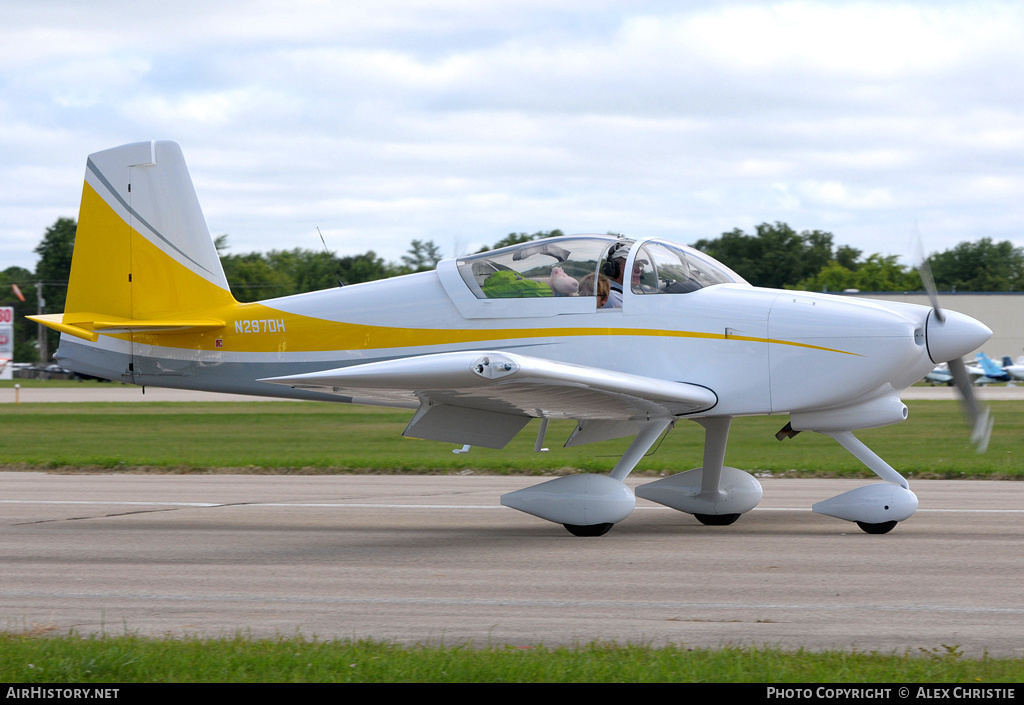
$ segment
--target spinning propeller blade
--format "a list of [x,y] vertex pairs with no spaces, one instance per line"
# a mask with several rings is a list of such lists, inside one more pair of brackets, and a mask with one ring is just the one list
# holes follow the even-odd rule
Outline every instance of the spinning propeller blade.
[[948,361],[950,371],[953,376],[954,384],[961,394],[961,403],[968,422],[972,427],[971,441],[976,447],[978,453],[984,453],[987,449],[993,424],[993,419],[988,408],[980,404],[974,394],[971,379],[962,358]]
[[945,315],[939,303],[936,288],[928,259],[923,250],[922,240],[919,230],[915,224],[914,253],[914,257],[918,263],[916,267],[925,289],[928,295],[934,312],[938,321],[945,322]]
[[[939,360],[935,362],[947,362],[954,384],[961,396],[961,404],[966,418],[972,429],[971,441],[975,446],[978,453],[984,453],[987,449],[993,424],[993,419],[988,408],[981,404],[976,397],[971,379],[961,356],[957,356],[948,360]],[[920,234],[915,225],[915,257],[918,261],[917,270],[930,300],[935,318],[941,324],[946,322],[947,317],[940,305],[936,288],[928,260],[924,255]]]

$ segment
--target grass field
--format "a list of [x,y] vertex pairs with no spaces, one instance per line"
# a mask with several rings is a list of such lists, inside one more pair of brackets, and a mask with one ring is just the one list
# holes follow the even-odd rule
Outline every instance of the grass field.
[[[533,421],[503,450],[474,448],[467,454],[452,454],[455,445],[400,437],[412,412],[337,404],[296,402],[134,403],[49,403],[0,405],[5,440],[0,456],[0,464],[7,469],[97,468],[106,470],[207,471],[319,473],[356,472],[416,472],[425,473],[474,472],[547,474],[580,471],[610,471],[631,439],[623,439],[567,449],[561,447],[573,427],[572,422],[552,422],[547,436],[548,453],[533,452],[538,422]],[[910,419],[898,425],[858,432],[860,438],[899,472],[914,477],[1024,479],[1024,401],[990,402],[996,423],[987,454],[973,452],[958,404],[945,401],[909,401]],[[787,416],[738,418],[734,421],[725,463],[751,472],[778,475],[871,475],[860,463],[829,438],[809,432],[779,443],[773,435],[789,420]],[[637,473],[672,473],[702,465],[703,428],[692,422],[682,420],[640,464]]]

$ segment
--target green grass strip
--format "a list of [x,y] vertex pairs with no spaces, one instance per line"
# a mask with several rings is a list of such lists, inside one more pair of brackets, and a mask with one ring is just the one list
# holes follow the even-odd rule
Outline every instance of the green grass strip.
[[[566,449],[561,447],[574,425],[570,422],[553,422],[548,430],[547,453],[533,452],[538,422],[533,421],[503,450],[474,448],[467,454],[452,454],[455,445],[400,437],[412,412],[338,404],[297,402],[138,402],[130,403],[44,403],[0,405],[0,421],[6,434],[0,457],[2,469],[44,469],[153,470],[163,472],[239,472],[314,473],[373,472],[553,474],[583,471],[604,473],[612,468],[630,442],[629,438]],[[987,454],[975,453],[958,404],[951,401],[909,401],[910,419],[898,425],[857,432],[857,436],[898,471],[914,478],[1024,479],[1024,401],[999,401],[989,403],[996,422]],[[869,471],[831,439],[811,432],[779,443],[774,434],[789,420],[787,416],[738,417],[733,424],[725,463],[751,472],[779,476],[871,476]],[[636,473],[669,474],[701,466],[704,435],[701,426],[683,419],[639,465]]]
[[216,683],[358,682],[362,683],[583,682],[834,683],[1020,683],[1024,678],[1024,659],[965,659],[956,647],[945,646],[913,653],[786,652],[772,648],[689,649],[684,645],[659,647],[594,643],[571,648],[529,647],[406,646],[368,641],[321,641],[306,638],[250,639],[242,636],[219,639],[154,639],[129,635],[92,637],[0,634],[0,683]]

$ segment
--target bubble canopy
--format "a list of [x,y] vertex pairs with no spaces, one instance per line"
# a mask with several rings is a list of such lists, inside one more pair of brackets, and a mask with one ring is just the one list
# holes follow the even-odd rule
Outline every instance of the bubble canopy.
[[[617,283],[636,294],[685,294],[711,285],[747,282],[722,264],[692,248],[658,239],[636,240],[612,236],[590,235],[574,235],[526,242],[496,250],[459,258],[455,263],[463,281],[477,299],[525,299],[579,297],[599,299],[608,283]],[[605,305],[599,300],[594,302],[595,307]]]

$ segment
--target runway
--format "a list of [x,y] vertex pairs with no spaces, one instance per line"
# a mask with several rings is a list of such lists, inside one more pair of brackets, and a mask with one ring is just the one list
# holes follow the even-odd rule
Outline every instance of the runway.
[[5,629],[15,631],[214,636],[365,638],[407,643],[535,646],[584,644],[595,640],[695,647],[734,645],[920,653],[956,648],[965,655],[1024,656],[1024,483],[975,481],[912,481],[922,508],[888,535],[865,535],[855,525],[809,512],[810,505],[865,481],[765,479],[763,504],[730,527],[704,527],[691,517],[639,499],[636,511],[602,538],[573,538],[563,528],[500,506],[501,493],[540,482],[542,478],[475,476],[268,476],[64,475],[0,472],[0,601]]

